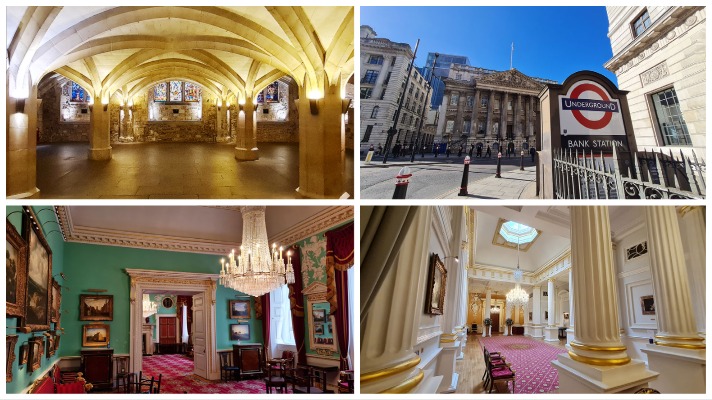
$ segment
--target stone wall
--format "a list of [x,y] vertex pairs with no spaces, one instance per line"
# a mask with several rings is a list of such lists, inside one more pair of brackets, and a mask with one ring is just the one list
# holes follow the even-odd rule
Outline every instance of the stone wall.
[[[88,106],[83,105],[87,110],[86,114],[81,113],[82,107],[79,107],[79,103],[73,105],[61,102],[61,86],[57,86],[47,91],[42,100],[41,107],[38,108],[38,126],[40,129],[39,143],[66,142],[73,142],[88,141],[90,131]],[[77,114],[81,116],[82,120],[78,121],[65,121],[63,115],[69,116]],[[83,120],[86,115],[86,121]]]
[[[298,95],[298,89],[296,84],[292,81],[288,84],[278,80],[280,93],[280,103],[272,103],[258,104],[256,108],[257,126],[257,143],[274,143],[285,142],[296,143],[299,141],[298,128],[298,110],[295,101]],[[264,113],[265,108],[270,112]]]

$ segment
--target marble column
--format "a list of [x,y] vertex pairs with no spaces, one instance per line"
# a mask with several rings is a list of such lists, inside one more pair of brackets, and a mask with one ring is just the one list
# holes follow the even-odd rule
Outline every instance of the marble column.
[[532,319],[530,333],[531,337],[539,338],[543,337],[543,328],[541,318],[542,318],[541,305],[541,286],[535,286],[532,290],[533,295],[532,298]]
[[628,356],[626,346],[621,342],[618,312],[618,298],[616,288],[616,274],[611,243],[611,232],[608,208],[604,206],[573,206],[569,208],[571,223],[571,264],[576,270],[573,276],[574,308],[577,318],[574,340],[567,345],[568,353],[562,353],[552,363],[559,371],[560,393],[604,393],[632,391],[644,386],[658,375],[645,369],[645,363],[640,360],[633,360]]
[[554,279],[549,277],[548,281],[548,285],[547,289],[548,293],[548,318],[545,330],[545,341],[558,341],[558,330],[556,324],[555,299],[556,297]]
[[489,334],[489,330],[487,326],[485,325],[484,324],[484,319],[489,318],[491,318],[491,307],[492,303],[491,294],[491,289],[487,289],[486,292],[485,304],[484,309],[483,330],[483,337],[487,336]]
[[568,271],[569,279],[569,326],[567,330],[567,344],[569,344],[573,339],[575,335],[574,328],[574,298],[573,293],[574,295],[573,284],[573,266],[571,266]]
[[[508,114],[508,110],[509,92],[503,92],[502,97],[501,104],[500,120],[498,136],[502,138],[503,141],[506,141],[506,134]],[[503,146],[506,150],[506,144],[503,144]]]
[[421,319],[428,269],[428,245],[430,241],[433,207],[419,207],[402,244],[394,263],[375,297],[375,304],[379,307],[372,307],[361,326],[361,365],[360,380],[362,393],[411,393],[423,391],[434,393],[441,382],[441,378],[432,377],[432,370],[427,377],[421,366],[421,357],[428,359],[428,355],[415,350],[418,327]]
[[[490,90],[488,94],[487,111],[485,137],[490,139],[492,135],[493,117],[493,113],[494,91]],[[483,150],[483,155],[486,148],[486,146]]]
[[706,240],[705,217],[705,208],[701,206],[682,206],[678,208],[678,219],[681,231],[685,239],[683,243],[685,259],[688,275],[688,279],[692,302],[698,333],[705,336],[706,330],[705,324],[706,320],[706,272],[705,268],[706,264]]

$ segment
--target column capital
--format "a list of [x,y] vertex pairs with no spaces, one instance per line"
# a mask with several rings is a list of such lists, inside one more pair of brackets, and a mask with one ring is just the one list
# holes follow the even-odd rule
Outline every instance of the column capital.
[[677,206],[676,208],[678,213],[681,218],[683,218],[690,212],[697,209],[701,209],[701,206],[691,206],[687,205],[685,206]]

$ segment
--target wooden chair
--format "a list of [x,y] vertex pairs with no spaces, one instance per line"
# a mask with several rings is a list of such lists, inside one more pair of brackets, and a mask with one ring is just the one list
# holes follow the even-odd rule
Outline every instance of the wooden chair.
[[131,380],[129,385],[135,388],[135,393],[142,394],[156,394],[160,393],[160,389],[162,377],[162,374],[159,374],[158,380],[153,376],[149,378],[144,378],[141,370],[138,376],[138,380],[133,381],[136,376],[135,374],[130,374]]
[[489,393],[491,393],[494,387],[496,382],[506,382],[508,388],[509,386],[509,382],[512,381],[512,389],[511,393],[514,393],[515,387],[515,371],[511,369],[509,365],[502,362],[495,365],[488,354],[485,360],[486,364],[486,372],[487,378],[485,381],[485,389],[487,389],[487,384],[489,383]]
[[271,361],[266,363],[266,376],[264,380],[267,394],[271,394],[273,388],[283,394],[287,392],[287,383],[285,367],[285,363],[281,361]]
[[354,370],[343,370],[345,371],[340,371],[340,375],[339,379],[338,386],[339,393],[354,393]]
[[233,345],[233,353],[236,358],[236,362],[235,365],[240,368],[240,379],[248,377],[262,378],[264,375],[265,366],[264,349],[262,345],[250,344],[252,345]]
[[[494,352],[490,353],[483,345],[483,353],[485,364],[491,363],[496,366],[508,365],[506,363],[505,357],[498,352]],[[487,368],[485,368],[482,378],[485,382],[485,387],[487,386],[489,379]]]
[[290,370],[289,379],[292,386],[292,393],[302,393],[313,394],[324,393],[322,390],[314,386],[314,375],[311,367],[301,364],[297,364],[294,368]]
[[232,352],[219,352],[220,362],[221,380],[228,381],[232,378],[232,379],[239,380],[240,374],[240,368],[236,366],[232,365],[231,357],[232,358]]

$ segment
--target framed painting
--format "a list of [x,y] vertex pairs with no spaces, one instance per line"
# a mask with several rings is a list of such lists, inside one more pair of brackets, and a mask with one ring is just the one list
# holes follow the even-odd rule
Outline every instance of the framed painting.
[[58,351],[59,347],[59,345],[61,337],[60,335],[56,335],[54,341],[54,350],[55,352]]
[[85,295],[83,293],[80,297],[80,307],[79,320],[88,321],[108,321],[113,320],[113,295]]
[[109,344],[110,340],[110,326],[107,324],[90,324],[82,326],[82,347],[105,347]]
[[646,296],[641,296],[641,302],[642,314],[645,315],[655,315],[655,309],[654,298],[651,294]]
[[6,338],[6,382],[11,382],[13,378],[12,372],[12,368],[15,358],[15,346],[18,340],[18,335],[7,335]]
[[229,300],[229,317],[232,319],[249,319],[251,314],[250,305],[250,300]]
[[425,313],[433,315],[443,315],[444,303],[446,287],[447,272],[443,263],[437,254],[433,253],[430,257],[427,292],[426,291]]
[[21,345],[19,355],[19,365],[23,365],[27,364],[28,360],[29,345],[30,344],[26,343]]
[[250,334],[250,328],[249,324],[230,324],[230,341],[241,341],[250,340],[251,335]]
[[27,282],[24,326],[30,327],[31,331],[39,331],[50,330],[50,312],[52,264],[52,253],[41,229],[37,217],[31,207],[25,206],[25,212],[23,216],[23,236],[28,244],[27,251]]
[[28,359],[28,372],[33,372],[41,367],[41,361],[44,354],[44,342],[42,337],[33,337],[28,339],[29,350]]
[[27,269],[27,245],[10,221],[6,219],[6,315],[23,318],[25,317],[25,313]]
[[61,287],[56,280],[52,279],[51,305],[50,312],[50,321],[56,323],[59,321],[60,310],[61,304]]
[[48,332],[50,336],[47,337],[46,354],[46,358],[50,358],[55,354],[56,350],[54,343],[57,337],[55,332],[54,331],[50,331]]
[[[308,310],[307,323],[311,328],[309,334],[310,348],[315,349],[320,354],[330,355],[337,350],[335,342],[336,332],[334,331],[335,321],[333,315],[330,315],[331,307],[329,302],[320,298],[317,300],[308,299],[307,304]],[[327,350],[325,354],[322,350]]]

